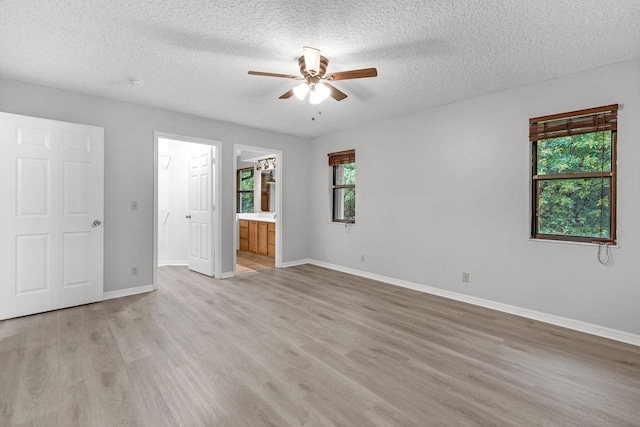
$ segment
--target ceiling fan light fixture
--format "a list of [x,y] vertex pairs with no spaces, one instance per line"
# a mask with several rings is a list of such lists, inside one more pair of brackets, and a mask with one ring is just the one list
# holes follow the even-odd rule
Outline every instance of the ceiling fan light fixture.
[[329,97],[331,97],[337,101],[342,101],[348,96],[328,82],[332,83],[339,80],[358,79],[373,77],[377,77],[377,70],[373,68],[359,69],[326,74],[327,68],[329,61],[326,57],[320,55],[320,50],[306,46],[303,49],[303,55],[297,59],[300,72],[300,76],[267,72],[253,71],[248,71],[248,75],[265,76],[290,79],[303,83],[298,86],[290,89],[279,97],[279,99],[289,99],[295,95],[299,100],[304,100],[309,92],[309,100],[311,104],[318,104]]
[[310,93],[310,104],[318,104],[328,98],[330,94],[330,89],[325,85],[321,83],[317,83],[312,89]]
[[322,102],[322,100],[319,94],[313,90],[310,93],[309,102],[312,104],[318,104]]
[[305,100],[304,99],[309,91],[309,87],[307,83],[305,82],[294,88],[293,90],[296,97],[301,100]]
[[303,49],[303,54],[306,66],[307,72],[312,76],[318,75],[320,68],[320,51],[314,48],[305,46]]

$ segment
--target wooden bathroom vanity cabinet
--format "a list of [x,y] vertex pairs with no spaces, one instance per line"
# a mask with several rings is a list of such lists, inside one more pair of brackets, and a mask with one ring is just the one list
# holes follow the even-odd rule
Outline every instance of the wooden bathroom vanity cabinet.
[[276,226],[275,222],[256,220],[239,219],[239,249],[257,254],[275,258]]

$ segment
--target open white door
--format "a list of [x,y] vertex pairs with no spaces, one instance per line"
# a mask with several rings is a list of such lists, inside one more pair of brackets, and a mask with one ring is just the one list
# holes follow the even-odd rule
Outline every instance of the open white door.
[[214,183],[213,181],[215,160],[213,156],[213,147],[200,144],[191,144],[189,160],[189,213],[186,218],[190,221],[189,228],[189,244],[190,248],[189,261],[189,269],[208,276],[213,277],[214,273],[214,256],[212,243],[214,236],[213,217],[215,209],[213,194]]
[[103,299],[103,227],[104,193],[103,178],[104,146],[102,128],[4,113],[0,113],[0,201],[0,269],[2,276],[0,283],[0,320],[94,302]]

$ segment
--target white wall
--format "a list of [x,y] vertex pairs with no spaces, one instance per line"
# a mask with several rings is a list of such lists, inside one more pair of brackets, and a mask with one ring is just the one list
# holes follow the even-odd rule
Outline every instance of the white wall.
[[[158,207],[159,211],[158,222],[158,265],[178,265],[187,263],[189,256],[189,221],[185,218],[189,210],[189,160],[188,151],[190,143],[159,139],[159,153],[167,153],[171,159],[168,168],[163,168],[161,160],[158,172]],[[169,214],[165,221],[165,212]]]
[[[223,122],[0,78],[0,110],[7,112],[105,127],[105,292],[151,284],[152,255],[153,163],[153,131],[157,131],[221,141],[223,248],[222,272],[232,271],[234,204],[233,144],[256,145],[282,151],[283,191],[283,262],[310,258],[633,333],[640,334],[640,280],[637,272],[640,259],[640,199],[638,189],[640,178],[640,59],[483,97],[322,137],[311,141]],[[618,249],[613,249],[614,264],[606,268],[597,262],[595,246],[560,243],[533,242],[529,240],[529,166],[528,118],[614,103],[620,103],[618,141]],[[351,148],[357,149],[357,223],[347,235],[343,226],[329,224],[329,176],[326,153]],[[461,283],[461,272],[470,272],[471,284]],[[130,266],[139,266],[140,276],[130,277]],[[139,201],[139,211],[130,211],[132,200]]]
[[[222,170],[221,214],[222,218],[222,273],[232,271],[233,253],[234,195],[233,144],[254,145],[283,151],[282,169],[283,177],[283,263],[309,256],[306,236],[308,213],[308,182],[306,178],[308,167],[308,141],[300,138],[209,119],[53,88],[4,79],[0,79],[0,109],[6,112],[99,126],[105,128],[105,292],[152,284],[153,197],[154,131],[222,141],[219,157]],[[130,211],[130,201],[138,201],[139,211]],[[139,276],[130,276],[131,266],[139,266]]]
[[[312,259],[590,323],[640,335],[640,228],[638,224],[640,213],[640,60],[634,60],[538,84],[498,93],[318,138],[311,141],[311,212],[310,255]],[[530,241],[530,145],[528,139],[528,118],[605,105],[620,103],[618,141],[618,249],[612,249],[614,264],[606,267],[598,263],[596,246]],[[357,180],[356,223],[347,235],[343,226],[328,223],[329,211],[327,152],[356,148]],[[462,271],[470,273],[470,284],[462,283]]]

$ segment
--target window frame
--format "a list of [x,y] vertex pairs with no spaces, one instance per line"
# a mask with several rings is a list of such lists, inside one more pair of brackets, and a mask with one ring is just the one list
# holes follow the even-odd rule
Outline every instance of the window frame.
[[355,224],[355,213],[353,219],[344,219],[336,218],[336,195],[337,191],[347,189],[354,189],[354,197],[355,199],[356,184],[336,184],[338,172],[340,167],[349,164],[353,164],[355,169],[356,162],[354,161],[352,162],[344,163],[332,166],[332,191],[331,198],[332,202],[331,206],[332,216],[332,222],[337,223]]
[[[355,148],[343,151],[328,153],[328,164],[330,168],[330,189],[329,193],[330,199],[331,222],[329,223],[346,224],[354,225],[356,221],[355,218],[355,211],[354,214],[353,219],[336,218],[336,210],[337,206],[336,201],[336,193],[342,190],[348,190],[352,189],[354,194],[354,212],[356,199],[355,197],[356,189],[356,176],[354,175],[354,184],[337,184],[336,181],[338,168],[347,164],[353,164],[355,175],[356,167],[356,157]],[[344,208],[344,192],[341,202]]]
[[[236,204],[237,202],[236,213],[249,213],[241,211],[242,205],[242,194],[248,193],[252,195],[252,201],[253,209],[251,212],[255,212],[255,168],[251,167],[237,169],[236,183],[237,185]],[[249,170],[252,172],[251,177],[254,181],[254,189],[250,190],[241,190],[242,186],[241,185],[242,178],[241,177],[242,172]]]
[[[583,172],[574,172],[538,175],[538,142],[546,138],[531,140],[531,238],[539,240],[549,240],[575,242],[617,244],[617,125],[610,129],[595,130],[595,132],[610,132],[611,150],[611,171]],[[610,179],[609,212],[609,237],[576,236],[540,233],[538,229],[539,223],[539,202],[540,198],[539,187],[539,181],[546,181],[588,179],[594,178]],[[566,113],[558,116],[571,117],[571,113]],[[593,132],[582,132],[571,136]],[[573,115],[578,116],[580,111]]]

